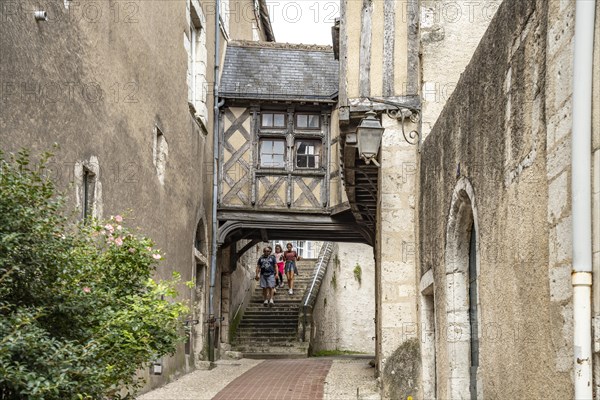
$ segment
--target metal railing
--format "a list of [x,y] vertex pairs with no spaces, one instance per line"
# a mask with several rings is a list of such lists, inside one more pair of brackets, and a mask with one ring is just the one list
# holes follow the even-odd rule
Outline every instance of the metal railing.
[[303,313],[302,330],[302,339],[305,340],[306,336],[306,312],[308,304],[311,299],[315,286],[321,272],[323,265],[327,265],[329,262],[330,254],[333,244],[332,242],[325,242],[321,248],[319,256],[318,261],[310,288],[305,295],[302,309]]

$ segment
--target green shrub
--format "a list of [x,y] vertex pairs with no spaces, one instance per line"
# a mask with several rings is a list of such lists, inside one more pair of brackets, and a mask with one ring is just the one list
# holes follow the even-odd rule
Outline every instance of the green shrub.
[[123,225],[121,215],[104,222],[91,220],[84,224],[72,222],[65,214],[63,197],[57,195],[53,182],[43,177],[48,155],[44,155],[39,163],[30,166],[28,151],[6,157],[0,151],[0,399],[93,399],[112,398],[131,397],[143,382],[134,373],[154,359],[166,354],[173,354],[182,338],[182,318],[188,311],[182,303],[170,300],[177,295],[174,288],[180,277],[158,282],[152,278],[161,255],[150,239],[134,234]]

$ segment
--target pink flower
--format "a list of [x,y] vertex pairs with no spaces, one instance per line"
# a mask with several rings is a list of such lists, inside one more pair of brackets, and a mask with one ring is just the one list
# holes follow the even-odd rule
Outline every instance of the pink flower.
[[108,242],[113,242],[115,240],[113,236],[109,236],[107,239]]
[[114,231],[114,227],[110,224],[106,224],[104,227],[105,230],[111,233]]
[[120,225],[119,224],[116,228],[116,230],[121,231],[122,230],[122,226]]
[[117,237],[114,241],[117,246],[121,246],[123,243],[123,241],[121,237]]
[[131,253],[135,253],[136,251],[136,249],[134,248],[130,248],[127,250]]
[[152,257],[157,260],[160,260],[162,258],[160,254],[153,254]]
[[83,292],[88,293],[92,292],[91,291],[91,288],[90,288],[86,286],[87,287],[84,287],[82,288]]
[[121,223],[123,221],[123,217],[119,215],[116,215],[114,218],[114,219],[117,223]]

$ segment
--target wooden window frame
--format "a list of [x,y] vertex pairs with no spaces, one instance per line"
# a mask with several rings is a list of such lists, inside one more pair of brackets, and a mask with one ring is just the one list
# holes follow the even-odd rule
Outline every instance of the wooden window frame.
[[[258,142],[258,168],[261,169],[282,169],[282,170],[286,168],[287,150],[287,143],[285,138],[268,136],[266,137],[259,137]],[[262,146],[265,141],[276,142],[281,142],[283,145],[282,161],[282,165],[272,166],[267,165],[263,165],[263,155]],[[272,153],[264,153],[271,156],[276,155],[280,155],[280,153]]]
[[[316,130],[320,130],[322,125],[321,116],[321,114],[315,113],[303,112],[299,112],[294,115],[294,125],[295,129],[300,130],[309,130],[313,131]],[[312,116],[316,116],[318,121],[318,126],[314,127],[309,126],[310,118]],[[306,116],[306,126],[299,126],[298,121],[298,117],[300,117],[301,116]]]
[[[318,139],[308,138],[295,138],[294,143],[294,165],[295,169],[304,170],[312,170],[321,169],[322,165],[322,161],[323,145],[322,140]],[[315,150],[316,150],[314,154],[303,153],[299,153],[299,146],[301,142],[307,142],[315,144]],[[298,161],[300,157],[306,157],[306,166],[300,166]],[[308,161],[311,156],[315,161],[315,166],[310,166]]]
[[[267,111],[269,112],[262,111],[259,116],[260,120],[260,127],[264,129],[286,129],[287,127],[286,113],[284,112],[275,112]],[[279,115],[283,116],[283,124],[281,125],[275,125],[275,115]],[[271,115],[272,117],[272,124],[270,125],[265,125],[264,122],[264,116],[266,115]]]

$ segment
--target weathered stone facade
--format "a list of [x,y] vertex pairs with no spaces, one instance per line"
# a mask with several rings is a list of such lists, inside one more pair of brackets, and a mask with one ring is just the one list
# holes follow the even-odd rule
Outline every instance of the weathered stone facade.
[[[421,342],[424,380],[423,392],[442,398],[467,398],[474,389],[479,397],[517,397],[532,398],[573,397],[573,310],[571,281],[571,210],[570,205],[572,57],[574,2],[528,2],[503,2],[424,145],[420,161],[419,226],[419,245],[422,300]],[[473,230],[475,246],[469,249],[469,238]]]

